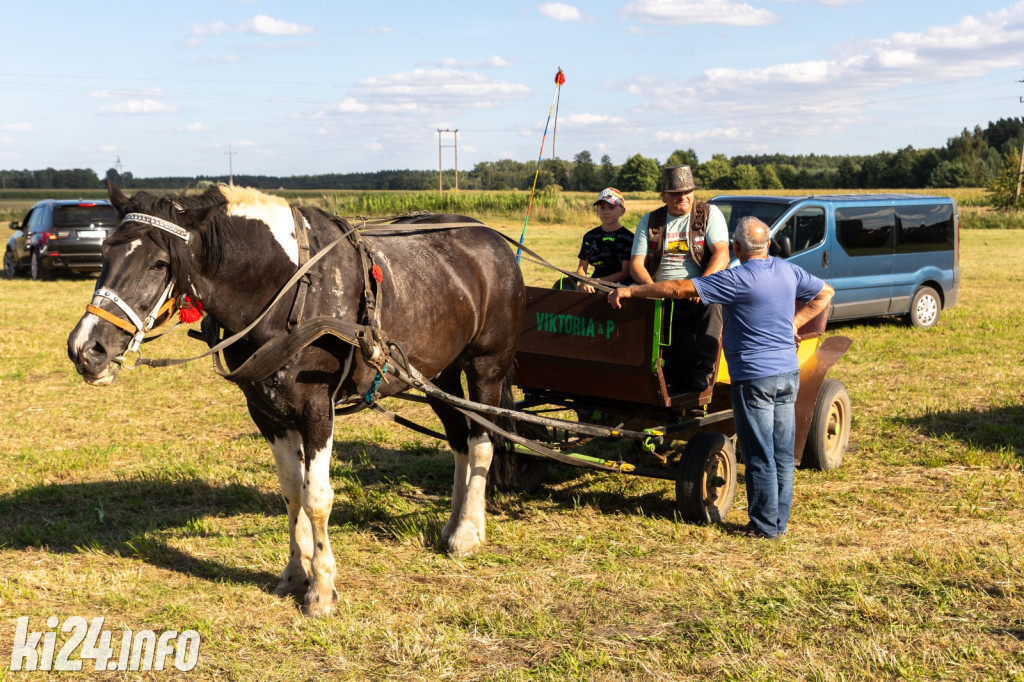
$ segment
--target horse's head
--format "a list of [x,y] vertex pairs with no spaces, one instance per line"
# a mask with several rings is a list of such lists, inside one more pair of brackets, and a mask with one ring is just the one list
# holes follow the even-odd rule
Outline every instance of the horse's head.
[[127,356],[135,354],[145,334],[175,312],[177,296],[186,294],[197,297],[194,283],[196,258],[207,235],[201,228],[225,202],[220,192],[210,192],[200,197],[159,197],[140,192],[129,198],[113,185],[108,184],[110,200],[119,212],[121,226],[103,243],[103,267],[91,302],[68,339],[68,355],[86,382],[95,385],[108,385],[113,382]]

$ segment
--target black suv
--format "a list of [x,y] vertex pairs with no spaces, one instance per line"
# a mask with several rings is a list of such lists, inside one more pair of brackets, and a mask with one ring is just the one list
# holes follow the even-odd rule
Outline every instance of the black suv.
[[11,222],[10,227],[16,233],[8,240],[3,263],[5,277],[10,278],[27,272],[33,280],[51,278],[57,271],[98,272],[102,267],[101,245],[105,238],[115,229],[118,219],[117,211],[107,200],[61,200],[47,199],[37,203],[30,209],[21,222]]

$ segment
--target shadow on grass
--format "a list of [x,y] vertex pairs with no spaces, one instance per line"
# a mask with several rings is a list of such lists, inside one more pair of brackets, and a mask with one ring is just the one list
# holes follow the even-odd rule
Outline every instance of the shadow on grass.
[[929,437],[938,438],[952,438],[972,446],[992,450],[1011,449],[1018,460],[1024,461],[1024,405],[1010,405],[986,410],[968,409],[953,411],[930,412],[922,416],[904,420],[904,423]]
[[210,580],[225,580],[256,585],[262,588],[272,587],[277,578],[274,574],[195,558],[171,546],[160,534],[167,530],[179,535],[202,534],[201,518],[213,516],[228,516],[241,513],[281,514],[280,496],[267,494],[253,487],[235,484],[216,486],[195,478],[166,479],[141,477],[134,479],[66,484],[46,484],[29,487],[0,497],[0,547],[17,548],[41,547],[53,552],[75,553],[98,550],[113,556],[135,557],[156,566]]

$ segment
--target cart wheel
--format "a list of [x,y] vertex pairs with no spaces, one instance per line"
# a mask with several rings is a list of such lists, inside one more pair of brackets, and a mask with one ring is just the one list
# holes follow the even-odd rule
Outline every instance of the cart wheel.
[[700,523],[721,522],[729,511],[735,495],[737,470],[734,444],[731,439],[719,432],[697,432],[687,443],[680,460],[676,486],[676,505],[684,520]]
[[851,402],[846,388],[842,382],[827,377],[823,382],[816,400],[802,462],[803,466],[826,471],[834,469],[840,466],[848,445],[851,421]]
[[[505,492],[532,492],[540,486],[547,474],[549,466],[548,461],[516,452],[514,444],[502,438],[499,447],[495,447],[488,477],[490,487]],[[515,430],[524,437],[542,442],[550,442],[550,436],[543,426],[521,423]]]

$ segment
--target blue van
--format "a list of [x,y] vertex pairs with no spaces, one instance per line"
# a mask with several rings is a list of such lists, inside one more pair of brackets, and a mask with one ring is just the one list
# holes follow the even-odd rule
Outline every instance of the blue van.
[[857,195],[775,196],[717,196],[709,202],[721,209],[728,223],[730,236],[741,217],[753,215],[771,227],[772,255],[786,258],[829,283],[836,291],[829,320],[847,320],[884,315],[903,315],[914,327],[931,328],[938,322],[940,312],[957,304],[960,284],[959,251],[959,215],[956,201],[947,197],[895,194]]

